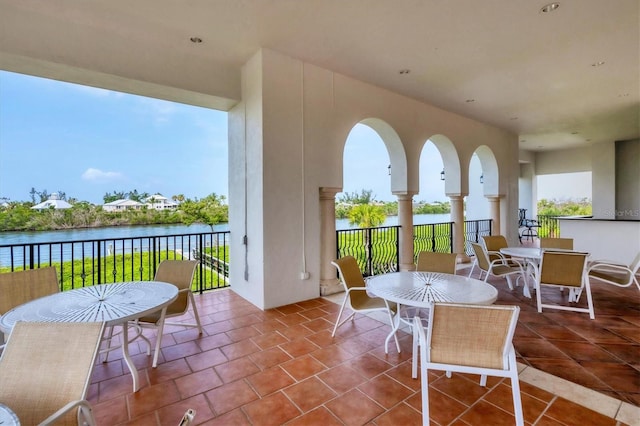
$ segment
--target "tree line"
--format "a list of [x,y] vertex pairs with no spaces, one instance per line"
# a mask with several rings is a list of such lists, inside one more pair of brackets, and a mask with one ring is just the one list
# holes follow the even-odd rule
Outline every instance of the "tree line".
[[[193,199],[187,198],[180,194],[170,197],[179,204],[178,209],[157,210],[144,206],[138,210],[127,210],[115,212],[105,211],[101,205],[94,205],[86,201],[78,201],[74,198],[70,198],[62,191],[57,192],[59,198],[72,204],[72,208],[62,209],[49,208],[42,210],[33,210],[33,206],[48,199],[51,195],[46,191],[36,191],[33,187],[30,193],[31,201],[22,202],[18,201],[12,201],[0,208],[0,231],[38,231],[113,226],[134,225],[169,224],[187,224],[200,223],[210,226],[212,230],[215,224],[228,222],[228,207],[225,196],[213,193],[201,199]],[[129,192],[115,192],[105,194],[104,199],[106,203],[120,199],[129,199],[141,202],[145,199],[149,198],[149,194],[134,190]],[[39,202],[36,197],[40,198]]]

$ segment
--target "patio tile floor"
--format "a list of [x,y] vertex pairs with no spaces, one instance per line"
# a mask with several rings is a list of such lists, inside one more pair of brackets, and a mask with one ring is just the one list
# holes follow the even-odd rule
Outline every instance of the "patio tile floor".
[[[330,335],[342,295],[319,298],[265,311],[260,310],[227,288],[195,296],[205,332],[200,337],[195,329],[168,326],[165,331],[158,367],[153,369],[144,344],[137,341],[130,346],[143,386],[133,394],[131,377],[117,350],[112,353],[108,362],[96,364],[89,391],[89,398],[99,425],[175,425],[188,407],[196,410],[196,425],[421,425],[420,381],[411,378],[411,336],[401,332],[401,354],[390,344],[390,354],[384,354],[383,342],[389,329],[384,317],[360,315],[340,328],[335,338]],[[590,320],[587,314],[552,311],[537,313],[534,300],[523,298],[521,288],[509,291],[503,278],[488,280],[499,289],[499,304],[519,304],[521,312],[514,342],[518,356],[525,423],[534,425],[607,425],[640,424],[640,292],[635,288],[621,289],[593,283],[596,320]],[[458,425],[514,424],[509,381],[489,377],[486,389],[479,386],[477,376],[456,374],[450,379],[433,371],[430,375],[431,425]],[[467,275],[468,266],[457,273]]]

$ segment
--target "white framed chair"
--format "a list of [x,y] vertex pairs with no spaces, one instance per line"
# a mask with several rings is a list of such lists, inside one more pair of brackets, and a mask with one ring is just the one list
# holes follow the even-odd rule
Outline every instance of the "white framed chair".
[[588,277],[613,285],[621,287],[628,287],[635,283],[640,291],[640,284],[636,275],[640,272],[640,253],[639,251],[634,260],[627,266],[614,261],[604,260],[595,260],[589,263],[587,273]]
[[104,323],[99,322],[83,323],[47,323],[18,321],[14,326],[0,361],[0,402],[10,407],[18,417],[22,425],[49,425],[53,424],[94,426],[96,424],[90,404],[86,399],[92,373],[104,329]]
[[[55,266],[34,269],[0,273],[0,316],[15,307],[35,299],[59,292],[60,290]],[[5,337],[0,331],[0,354],[4,345]]]
[[[355,258],[352,256],[345,256],[341,258],[331,262],[331,264],[338,269],[340,280],[345,290],[345,296],[340,308],[331,336],[335,336],[336,330],[348,320],[354,318],[356,313],[366,313],[378,311],[382,311],[388,313],[389,323],[393,328],[394,320],[394,315],[396,311],[396,304],[377,297],[370,297],[367,293],[366,284],[364,278]],[[340,322],[345,306],[353,312],[341,322]],[[398,352],[400,352],[400,346],[396,335],[394,334],[395,341]]]
[[557,238],[543,237],[539,239],[540,243],[540,249],[555,249],[574,250],[574,242],[573,238]]
[[[428,370],[445,371],[448,378],[454,372],[480,375],[480,386],[486,386],[487,375],[510,378],[516,425],[521,426],[524,422],[515,352],[512,342],[520,310],[519,306],[487,305],[473,305],[436,303],[432,306],[426,333],[419,318],[415,318],[415,324],[413,328],[414,338],[418,343],[419,354],[422,398],[422,409],[423,425],[429,425],[429,387]],[[412,377],[417,378],[417,357],[414,357]]]
[[[593,304],[589,281],[587,274],[587,263],[588,253],[578,252],[554,251],[547,249],[542,252],[542,256],[539,264],[530,263],[535,281],[537,304],[537,310],[541,313],[544,308],[588,313],[591,319],[595,319]],[[560,290],[569,288],[568,305],[546,303],[542,302],[542,286],[549,287],[554,287]],[[575,305],[579,300],[583,291],[587,295],[587,309]]]
[[[512,259],[507,259],[500,257],[490,261],[488,253],[483,246],[477,243],[470,243],[475,255],[475,259],[469,274],[471,276],[476,265],[480,270],[479,280],[484,276],[485,283],[491,275],[498,277],[502,277],[506,278],[509,289],[513,291],[519,280],[518,278],[522,278],[523,286],[523,294],[527,297],[531,297],[529,289],[526,281],[522,264]],[[513,283],[512,278],[515,274],[517,276],[516,283]]]
[[457,257],[457,253],[446,253],[426,251],[420,251],[418,254],[416,264],[416,271],[433,272],[439,272],[443,273],[456,274]]
[[[156,367],[161,344],[161,340],[165,325],[171,325],[198,328],[198,335],[202,334],[202,328],[197,308],[191,287],[196,268],[199,263],[197,260],[164,260],[159,265],[153,280],[170,283],[176,285],[179,289],[177,299],[168,306],[164,318],[162,318],[160,310],[154,313],[138,319],[129,324],[144,329],[153,329],[157,330],[157,334],[152,367]],[[190,306],[196,323],[176,322],[169,322],[165,319],[181,316],[188,311]],[[138,334],[147,344],[147,355],[150,355],[151,341],[143,334]]]

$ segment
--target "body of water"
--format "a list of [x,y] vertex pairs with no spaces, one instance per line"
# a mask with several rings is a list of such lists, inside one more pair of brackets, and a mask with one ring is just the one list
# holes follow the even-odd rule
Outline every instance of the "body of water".
[[[38,249],[33,258],[46,264],[50,260],[56,261],[63,259],[80,258],[92,250],[93,245],[86,243],[77,243],[69,244],[70,241],[92,241],[99,240],[139,238],[159,236],[205,233],[212,232],[208,225],[194,224],[189,226],[183,225],[155,225],[90,228],[49,231],[19,232],[0,232],[0,246],[7,245],[23,245],[45,243],[55,243],[48,248]],[[125,244],[123,241],[103,243],[103,253],[128,253],[134,250],[143,251],[149,250],[149,240],[140,240],[134,248],[131,242]],[[179,249],[184,252],[188,253],[196,247],[197,239],[186,238],[177,240],[171,239],[163,239],[159,241],[160,249]],[[0,248],[0,266],[7,266],[13,261],[19,265],[28,254],[20,249]],[[414,215],[414,224],[440,223],[449,221],[449,214],[432,214],[428,215]],[[352,229],[358,227],[349,225],[348,219],[336,220],[336,230]],[[398,216],[391,216],[380,226],[394,226],[398,224]],[[214,225],[213,232],[222,232],[230,230],[228,224]],[[213,239],[208,239],[208,245],[221,243]]]

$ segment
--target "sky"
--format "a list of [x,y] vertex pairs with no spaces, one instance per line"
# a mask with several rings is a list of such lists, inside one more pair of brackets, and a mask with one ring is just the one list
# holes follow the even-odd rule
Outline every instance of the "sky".
[[[203,198],[212,193],[228,197],[228,179],[227,116],[225,112],[35,77],[0,71],[0,197],[15,201],[30,201],[32,187],[38,192],[64,192],[68,197],[101,205],[106,194],[136,190],[140,193],[159,194],[169,197],[180,194],[192,199]],[[343,194],[371,190],[377,201],[397,201],[390,191],[389,157],[383,142],[374,130],[364,125],[355,125],[347,139],[344,156]],[[443,161],[434,145],[427,141],[420,158],[420,193],[414,197],[415,201],[447,201],[440,176]],[[581,176],[558,175],[539,177],[538,188],[539,198],[555,199],[591,197],[591,178],[577,173]]]

